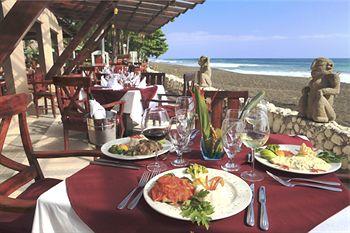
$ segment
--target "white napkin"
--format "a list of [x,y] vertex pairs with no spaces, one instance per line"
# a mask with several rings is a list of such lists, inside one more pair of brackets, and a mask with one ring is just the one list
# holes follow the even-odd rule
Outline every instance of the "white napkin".
[[101,77],[101,86],[104,87],[108,87],[108,82],[102,75]]
[[106,112],[105,108],[101,105],[95,100],[89,100],[90,110],[90,115],[95,119],[105,119],[106,117]]
[[141,79],[140,75],[138,75],[134,76],[134,78],[132,80],[133,87],[134,86],[138,86],[140,83]]
[[83,90],[85,89],[80,89],[79,95],[78,98],[79,100],[83,100],[87,98],[87,95],[85,91]]
[[145,76],[141,82],[140,80],[140,83],[136,86],[139,88],[143,88],[147,87],[146,78]]
[[108,81],[108,85],[106,85],[114,90],[119,90],[123,89],[123,86],[118,82],[118,78],[117,78],[113,76],[114,77],[111,77]]

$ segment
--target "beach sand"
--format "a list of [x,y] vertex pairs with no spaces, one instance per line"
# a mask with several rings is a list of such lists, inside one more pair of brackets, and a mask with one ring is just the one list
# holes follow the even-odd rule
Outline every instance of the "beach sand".
[[[275,76],[265,75],[243,74],[236,73],[212,68],[212,79],[214,87],[225,90],[248,90],[250,96],[254,96],[258,91],[263,90],[266,92],[267,100],[279,107],[290,108],[296,111],[302,88],[308,84],[309,79],[301,77],[295,77]],[[335,109],[337,116],[336,122],[345,126],[350,126],[350,84],[345,83],[341,83],[341,90],[339,95],[335,99]],[[163,72],[181,77],[185,73],[194,72],[198,70],[198,68],[164,63],[150,63],[151,67],[160,72]]]

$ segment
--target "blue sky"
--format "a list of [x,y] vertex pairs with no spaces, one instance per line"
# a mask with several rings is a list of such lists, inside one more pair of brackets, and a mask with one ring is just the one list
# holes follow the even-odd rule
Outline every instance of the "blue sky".
[[195,58],[205,54],[211,57],[232,58],[309,58],[322,56],[336,58],[350,58],[350,1],[342,0],[296,0],[292,1],[282,0],[206,0],[205,3],[190,10],[162,28],[168,40],[169,50],[161,58]]

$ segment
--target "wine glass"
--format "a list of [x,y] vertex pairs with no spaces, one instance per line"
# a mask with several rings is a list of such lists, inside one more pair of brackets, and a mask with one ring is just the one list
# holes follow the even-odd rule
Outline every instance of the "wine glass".
[[188,161],[184,160],[182,156],[184,147],[188,144],[189,140],[189,136],[191,131],[187,123],[178,119],[177,117],[173,117],[170,121],[169,133],[168,135],[173,145],[178,157],[173,161],[170,163],[174,166],[179,167],[183,167],[188,165]]
[[[169,118],[168,114],[166,110],[160,107],[154,107],[146,109],[143,115],[142,121],[141,123],[142,133],[146,138],[150,140],[159,141],[163,139],[167,136],[169,129]],[[158,151],[155,151],[155,162],[151,163],[147,165],[147,170],[152,171],[164,171],[167,167],[165,163],[158,161]]]
[[[194,122],[195,124],[195,104],[192,97],[188,96],[179,96],[181,97],[177,97],[175,107],[175,115],[179,120],[183,121],[187,121],[187,124],[190,124],[191,128],[193,131],[195,127]],[[192,150],[189,148],[189,144],[193,142],[190,142],[183,148],[183,152],[189,152]]]
[[252,170],[243,172],[240,176],[245,180],[252,182],[260,181],[264,179],[264,176],[260,173],[256,172],[254,163],[255,159],[255,149],[264,145],[267,141],[270,133],[269,124],[266,108],[259,107],[257,106],[251,110],[247,113],[244,119],[245,123],[245,128],[241,138],[242,141],[245,146],[251,148],[252,154]]
[[240,148],[242,143],[241,139],[241,135],[244,131],[244,122],[241,120],[229,117],[227,117],[223,120],[222,127],[222,136],[223,146],[229,160],[226,164],[222,165],[221,166],[222,169],[229,172],[234,171],[238,171],[240,168],[240,166],[234,163],[233,159],[236,153],[240,151]]

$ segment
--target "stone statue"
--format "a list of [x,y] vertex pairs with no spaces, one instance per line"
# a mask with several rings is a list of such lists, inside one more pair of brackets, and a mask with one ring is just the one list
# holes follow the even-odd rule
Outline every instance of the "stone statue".
[[299,101],[299,115],[307,118],[316,122],[325,123],[336,119],[336,114],[333,108],[334,96],[340,93],[340,79],[338,74],[333,73],[334,63],[330,60],[326,58],[322,57],[315,59],[311,65],[311,74],[312,78],[308,85],[302,89],[302,95]]
[[199,66],[200,64],[200,68],[197,74],[198,82],[199,85],[203,87],[210,87],[212,86],[211,75],[210,60],[209,58],[205,56],[201,56],[199,60],[198,61]]

